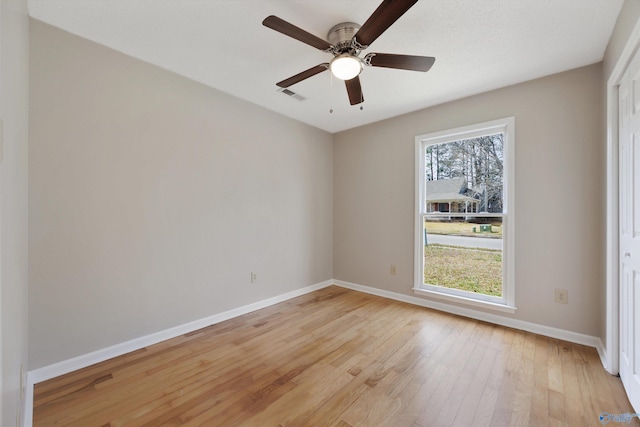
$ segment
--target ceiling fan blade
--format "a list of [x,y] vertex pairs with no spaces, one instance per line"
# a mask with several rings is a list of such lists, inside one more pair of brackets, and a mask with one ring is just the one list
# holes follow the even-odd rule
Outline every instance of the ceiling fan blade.
[[367,65],[376,67],[380,67],[427,72],[433,65],[435,61],[434,57],[406,55],[379,53],[371,53],[366,55],[363,62]]
[[353,38],[359,43],[364,46],[369,46],[375,40],[409,9],[419,0],[384,0],[374,12],[361,27]]
[[291,77],[280,82],[276,83],[276,85],[282,88],[286,88],[306,79],[327,70],[330,65],[327,63],[323,63],[295,75]]
[[358,76],[357,76],[350,80],[345,80],[345,83],[349,99],[351,105],[356,105],[363,102],[364,100],[362,91],[360,81]]
[[328,42],[286,21],[273,15],[271,15],[264,19],[262,23],[265,26],[316,48],[324,51],[329,50],[333,47]]

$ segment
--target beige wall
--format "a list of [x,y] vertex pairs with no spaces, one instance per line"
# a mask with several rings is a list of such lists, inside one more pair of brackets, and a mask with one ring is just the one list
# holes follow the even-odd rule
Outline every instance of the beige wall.
[[[604,280],[604,212],[600,207],[604,199],[602,182],[606,160],[602,156],[602,83],[601,63],[559,74],[471,97],[336,134],[334,144],[334,278],[407,295],[413,295],[414,195],[414,139],[416,135],[512,116],[516,118],[515,164],[516,192],[516,304],[518,308],[514,318],[585,334],[598,336],[603,305],[599,297]],[[554,288],[563,288],[569,290],[569,305],[554,304]],[[390,264],[397,264],[397,276],[390,275]]]
[[640,1],[636,0],[625,0],[605,52],[603,61],[604,65],[603,70],[605,81],[608,79],[626,44],[632,31],[640,18]]
[[[31,24],[30,185],[30,370],[326,280],[332,278],[332,139],[331,135],[33,20]],[[250,284],[250,272],[258,274],[258,283]]]
[[4,426],[15,426],[21,404],[20,379],[21,366],[27,367],[27,311],[28,272],[27,191],[28,113],[28,86],[29,32],[26,0],[2,0],[0,7],[0,115],[2,121],[2,154],[0,160],[0,309],[1,365],[2,401],[0,407],[0,424]]

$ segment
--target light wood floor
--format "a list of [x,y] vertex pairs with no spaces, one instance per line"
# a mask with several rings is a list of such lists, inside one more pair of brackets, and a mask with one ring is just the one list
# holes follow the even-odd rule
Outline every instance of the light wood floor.
[[633,413],[619,379],[604,372],[595,349],[421,308],[337,287],[329,287],[105,362],[37,385],[34,398],[34,425],[115,426],[145,426],[186,425],[201,426],[411,426],[600,426],[599,415],[604,411],[612,414]]

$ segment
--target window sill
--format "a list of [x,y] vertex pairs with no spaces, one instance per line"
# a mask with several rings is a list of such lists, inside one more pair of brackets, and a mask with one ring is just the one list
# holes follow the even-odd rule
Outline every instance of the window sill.
[[419,288],[413,288],[414,293],[416,294],[435,298],[449,302],[478,307],[501,312],[512,313],[516,313],[517,307],[504,304],[486,301],[460,296],[447,294],[430,290]]

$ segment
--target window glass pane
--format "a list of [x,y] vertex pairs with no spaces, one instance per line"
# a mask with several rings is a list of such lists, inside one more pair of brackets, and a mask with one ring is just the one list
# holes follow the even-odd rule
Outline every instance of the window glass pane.
[[426,213],[462,213],[475,212],[502,213],[504,209],[503,200],[503,181],[504,133],[497,133],[489,135],[425,146],[425,176],[426,182],[425,190]]
[[502,216],[488,217],[488,213],[502,214],[504,209],[503,198],[503,170],[504,134],[500,132],[487,135],[435,144],[425,145],[425,211],[424,232],[425,240],[424,263],[424,284],[501,298],[503,293]]
[[503,273],[503,256],[502,217],[475,217],[471,216],[444,218],[425,215],[424,224],[424,239],[425,243],[424,258],[424,284],[442,287],[491,296],[502,297]]

